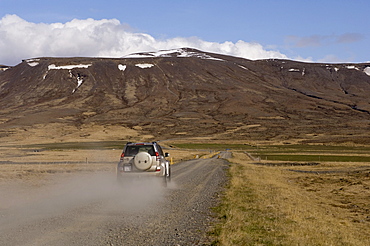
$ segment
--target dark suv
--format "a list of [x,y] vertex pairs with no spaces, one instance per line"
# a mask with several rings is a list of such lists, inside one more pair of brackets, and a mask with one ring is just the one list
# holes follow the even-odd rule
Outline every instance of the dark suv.
[[163,153],[161,146],[157,142],[143,143],[134,143],[128,142],[125,146],[121,155],[120,160],[117,167],[117,177],[118,181],[124,181],[126,178],[140,176],[153,176],[162,177],[166,185],[170,179],[171,175],[169,162],[164,158],[170,155],[167,153]]

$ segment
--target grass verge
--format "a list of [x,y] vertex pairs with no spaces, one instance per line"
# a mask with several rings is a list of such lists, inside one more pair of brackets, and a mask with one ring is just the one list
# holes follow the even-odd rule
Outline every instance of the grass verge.
[[[327,173],[323,174],[294,172],[290,171],[285,167],[278,167],[255,165],[247,161],[244,154],[239,152],[234,152],[234,156],[231,160],[230,175],[230,183],[222,203],[217,209],[223,222],[213,231],[217,238],[213,245],[368,245],[370,236],[369,198],[370,194],[369,188],[370,184],[368,169],[362,172],[353,172]],[[296,167],[302,169],[314,169],[319,167]],[[336,168],[336,164],[331,164],[330,169]]]

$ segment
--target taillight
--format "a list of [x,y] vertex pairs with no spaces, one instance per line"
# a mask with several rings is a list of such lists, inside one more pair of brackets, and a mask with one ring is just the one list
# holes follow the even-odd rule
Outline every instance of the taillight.
[[159,153],[157,152],[155,152],[156,159],[157,161],[160,160]]
[[121,156],[122,159],[124,157],[124,153],[122,153]]
[[159,166],[157,166],[156,169],[157,172],[161,170],[161,167]]

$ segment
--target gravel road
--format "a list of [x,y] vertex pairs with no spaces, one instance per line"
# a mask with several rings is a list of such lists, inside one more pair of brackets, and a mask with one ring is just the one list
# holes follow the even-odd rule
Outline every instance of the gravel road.
[[[141,180],[122,185],[115,182],[114,174],[104,172],[84,175],[75,173],[53,179],[48,185],[32,187],[27,187],[17,184],[0,189],[0,245],[207,245],[211,242],[206,233],[214,219],[210,208],[216,205],[223,185],[226,180],[225,170],[229,164],[224,159],[214,158],[192,160],[172,165],[172,181],[166,189],[159,180]],[[222,153],[222,157],[227,157],[227,153]]]

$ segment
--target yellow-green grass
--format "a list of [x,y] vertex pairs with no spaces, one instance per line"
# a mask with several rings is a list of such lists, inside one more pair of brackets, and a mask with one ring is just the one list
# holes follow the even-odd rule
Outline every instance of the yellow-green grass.
[[[295,172],[289,167],[256,165],[246,160],[244,152],[234,152],[229,171],[230,175],[230,182],[227,188],[223,202],[217,209],[223,222],[212,232],[217,236],[214,245],[369,245],[370,233],[369,204],[370,194],[369,165],[365,163],[330,163],[326,166],[303,166],[295,167],[296,171],[314,171],[312,172]],[[334,172],[314,172],[322,169],[336,171]],[[336,172],[346,167],[350,169],[346,172]],[[357,170],[355,173],[350,170]]]

